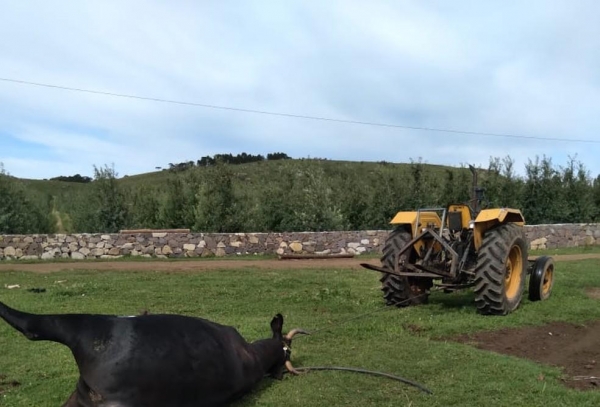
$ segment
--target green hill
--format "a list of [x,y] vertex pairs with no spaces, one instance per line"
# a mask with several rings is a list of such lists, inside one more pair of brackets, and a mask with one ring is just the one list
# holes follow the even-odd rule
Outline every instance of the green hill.
[[[93,182],[69,182],[54,180],[17,180],[21,193],[26,199],[25,207],[34,207],[50,220],[50,229],[61,232],[109,232],[127,228],[188,228],[195,231],[232,232],[340,230],[389,228],[389,221],[396,211],[431,205],[444,206],[453,202],[465,202],[470,198],[472,179],[469,169],[427,164],[421,162],[403,163],[338,161],[321,159],[280,159],[238,164],[191,165],[187,168],[173,164],[171,169],[117,178],[115,170],[107,167],[97,169]],[[557,169],[545,158],[530,165],[527,177],[515,177],[511,159],[491,159],[489,167],[479,171],[480,185],[485,186],[489,205],[517,207],[523,210],[528,223],[587,222],[600,220],[600,181],[591,179],[582,165],[574,162]],[[10,231],[0,220],[0,232]],[[41,231],[41,226],[35,226],[28,231]]]

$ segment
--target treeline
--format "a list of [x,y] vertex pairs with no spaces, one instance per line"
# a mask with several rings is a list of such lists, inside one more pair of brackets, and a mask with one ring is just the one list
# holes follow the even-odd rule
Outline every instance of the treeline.
[[[202,167],[206,167],[215,165],[218,163],[232,164],[236,165],[265,161],[265,157],[265,156],[259,154],[257,155],[249,154],[244,152],[236,155],[228,154],[218,154],[211,156],[207,155],[198,160],[194,164],[194,161],[188,161],[174,164],[170,162],[168,170],[174,172],[180,172],[185,171],[195,166]],[[266,160],[269,161],[291,159],[287,154],[279,152],[275,153],[267,153]]]
[[81,174],[77,174],[73,176],[57,176],[59,177],[50,178],[50,180],[55,181],[71,182],[80,183],[87,183],[92,182],[93,179],[91,177],[83,176],[79,175]]
[[[259,232],[390,229],[389,221],[397,211],[427,206],[440,206],[469,200],[472,188],[471,174],[467,167],[447,168],[427,165],[418,160],[406,165],[383,163],[355,163],[320,160],[286,160],[262,166],[242,167],[218,161],[208,167],[194,167],[182,173],[170,174],[161,181],[141,183],[119,178],[113,167],[94,168],[94,180],[84,187],[45,196],[25,188],[6,174],[0,175],[0,196],[9,198],[0,200],[0,233],[43,233],[60,229],[67,232],[113,232],[127,228],[188,228],[194,231],[213,232]],[[512,158],[491,158],[487,168],[479,170],[479,184],[486,189],[484,207],[512,207],[522,209],[528,224],[600,222],[600,176],[593,179],[582,163],[570,158],[565,166],[555,166],[547,156],[528,161],[524,176],[517,176]]]
[[22,234],[31,233],[50,233],[55,231],[56,227],[56,219],[53,212],[53,200],[51,196],[45,196],[28,189],[18,180],[10,176],[4,169],[0,162],[0,233]]

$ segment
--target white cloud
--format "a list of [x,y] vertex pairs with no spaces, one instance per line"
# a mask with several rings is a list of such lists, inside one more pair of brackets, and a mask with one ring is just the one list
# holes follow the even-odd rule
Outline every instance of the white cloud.
[[[600,5],[592,1],[572,2],[562,1],[512,2],[378,1],[285,2],[255,1],[228,3],[133,1],[102,1],[78,2],[17,2],[4,6],[0,19],[0,36],[5,39],[0,54],[0,77],[126,94],[260,110],[413,126],[572,139],[599,139],[600,127],[596,112],[600,99],[600,27],[597,23]],[[206,155],[224,152],[266,153],[280,150],[294,157],[320,157],[361,161],[405,161],[422,156],[427,162],[455,165],[468,161],[486,165],[489,156],[513,155],[521,172],[527,159],[549,154],[557,164],[565,163],[567,154],[577,155],[595,175],[600,173],[600,145],[474,136],[303,120],[96,95],[0,82],[0,136],[33,144],[30,155],[6,142],[0,152],[0,160],[16,176],[41,178],[76,173],[89,174],[94,164],[114,163],[119,174],[131,174]]]

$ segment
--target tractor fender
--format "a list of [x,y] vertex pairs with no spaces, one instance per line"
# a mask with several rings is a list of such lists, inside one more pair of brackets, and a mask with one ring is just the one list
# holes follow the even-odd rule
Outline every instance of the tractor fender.
[[489,229],[499,224],[514,223],[520,226],[524,226],[525,222],[524,216],[519,209],[509,208],[495,208],[491,209],[485,209],[480,211],[480,212],[474,221],[474,243],[476,251],[481,246],[484,234]]
[[[421,227],[424,227],[429,224],[433,224],[437,227],[441,227],[441,219],[437,213],[432,211],[421,211],[420,214],[416,211],[401,211],[397,212],[390,222],[390,224],[397,225],[410,225],[410,231],[413,236],[416,236]],[[417,215],[419,215],[419,225],[416,224],[417,220]]]

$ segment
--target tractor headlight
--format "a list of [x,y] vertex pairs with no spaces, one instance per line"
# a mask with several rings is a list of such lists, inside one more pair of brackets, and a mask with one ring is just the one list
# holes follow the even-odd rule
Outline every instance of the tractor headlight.
[[470,222],[469,220],[469,227],[470,229],[474,229],[475,223],[472,219]]

